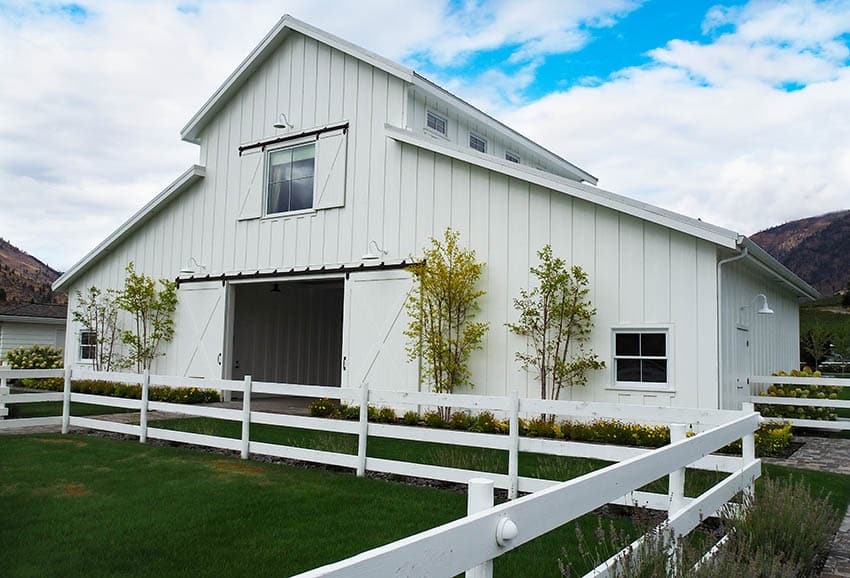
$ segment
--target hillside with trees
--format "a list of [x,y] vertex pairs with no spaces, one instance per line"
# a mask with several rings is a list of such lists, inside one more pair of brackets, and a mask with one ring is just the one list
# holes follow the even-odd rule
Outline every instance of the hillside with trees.
[[63,304],[67,302],[67,296],[62,293],[54,293],[51,289],[52,282],[62,274],[43,262],[0,237],[0,302],[14,303]]

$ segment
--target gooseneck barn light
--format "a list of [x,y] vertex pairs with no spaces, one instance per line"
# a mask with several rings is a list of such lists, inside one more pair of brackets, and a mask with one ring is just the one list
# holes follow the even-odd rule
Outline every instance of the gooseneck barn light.
[[291,129],[295,127],[288,120],[285,113],[281,112],[279,115],[278,123],[277,121],[273,126],[278,129]]
[[[376,240],[372,240],[367,247],[368,251],[362,258],[363,261],[372,260],[376,260],[383,256],[387,255],[388,251],[382,248],[378,244]],[[374,245],[375,251],[374,254],[371,249]]]
[[196,258],[191,255],[187,260],[186,265],[179,271],[181,275],[182,274],[188,275],[196,273],[198,270],[202,271],[206,271],[206,266],[200,264]]

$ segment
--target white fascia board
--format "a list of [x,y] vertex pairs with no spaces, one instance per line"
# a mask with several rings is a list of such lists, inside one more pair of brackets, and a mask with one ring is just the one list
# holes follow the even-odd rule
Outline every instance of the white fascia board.
[[0,323],[30,323],[35,324],[58,325],[66,325],[66,319],[62,318],[50,318],[26,316],[0,315]]
[[510,140],[520,142],[535,152],[563,167],[581,181],[586,181],[594,185],[598,183],[598,179],[594,176],[526,137],[455,95],[424,77],[414,72],[414,86],[422,89],[438,99],[447,101],[467,114],[477,121]]
[[415,133],[385,123],[385,129],[387,136],[395,140],[515,178],[546,188],[556,190],[565,194],[699,238],[730,249],[735,249],[740,236],[733,231],[720,227],[592,186],[529,167],[447,144],[420,136]]
[[142,225],[161,208],[193,184],[205,176],[205,168],[198,165],[193,165],[144,206],[78,262],[53,282],[52,287],[54,291],[62,289],[86,270],[113,247]]
[[814,300],[818,299],[822,296],[819,291],[810,285],[773,257],[752,240],[744,236],[740,236],[738,242],[741,247],[747,249],[747,256],[760,265],[782,281],[793,288],[799,295],[807,300]]
[[185,126],[181,131],[181,136],[184,141],[199,144],[199,133],[221,107],[244,83],[253,71],[257,69],[267,56],[279,46],[289,30],[295,31],[363,61],[407,82],[413,82],[413,74],[412,70],[290,16],[286,13],[262,40],[229,76]]

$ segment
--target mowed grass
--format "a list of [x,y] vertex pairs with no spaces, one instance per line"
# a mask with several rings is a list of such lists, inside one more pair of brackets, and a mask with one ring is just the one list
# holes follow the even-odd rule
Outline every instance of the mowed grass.
[[[50,401],[46,402],[8,404],[10,419],[59,416],[62,415],[62,401]],[[102,415],[135,411],[130,409],[81,403],[76,402],[72,402],[70,408],[71,415],[80,416]]]
[[[357,477],[349,473],[248,461],[183,448],[161,447],[87,436],[32,435],[4,437],[0,442],[0,508],[4,521],[0,528],[0,541],[3,545],[3,576],[287,576],[343,558],[464,516],[466,496],[462,493]],[[495,565],[497,576],[559,576],[557,560],[563,546],[576,557],[574,524],[568,524],[500,558]],[[590,533],[598,519],[590,514],[579,522]],[[635,536],[629,520],[617,518],[615,524]]]
[[[371,457],[505,474],[508,468],[508,451],[374,437],[368,437],[367,455]],[[262,442],[350,454],[357,454],[357,439],[356,435],[256,424],[251,424],[251,440]],[[569,480],[609,466],[613,462],[584,458],[572,458],[521,452],[519,456],[519,475],[557,481]],[[154,421],[149,424],[154,427],[232,438],[241,438],[241,422],[204,418],[182,418]],[[700,470],[687,470],[685,494],[694,498],[722,479],[724,474]],[[666,494],[668,485],[666,476],[640,489]]]

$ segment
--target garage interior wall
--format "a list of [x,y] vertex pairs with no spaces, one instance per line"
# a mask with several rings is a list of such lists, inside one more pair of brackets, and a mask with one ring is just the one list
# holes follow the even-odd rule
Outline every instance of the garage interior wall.
[[313,385],[339,386],[341,381],[342,336],[344,283],[341,279],[329,281],[309,281],[248,284],[235,287],[234,341],[233,346],[233,379],[240,379],[249,374],[254,380]]

